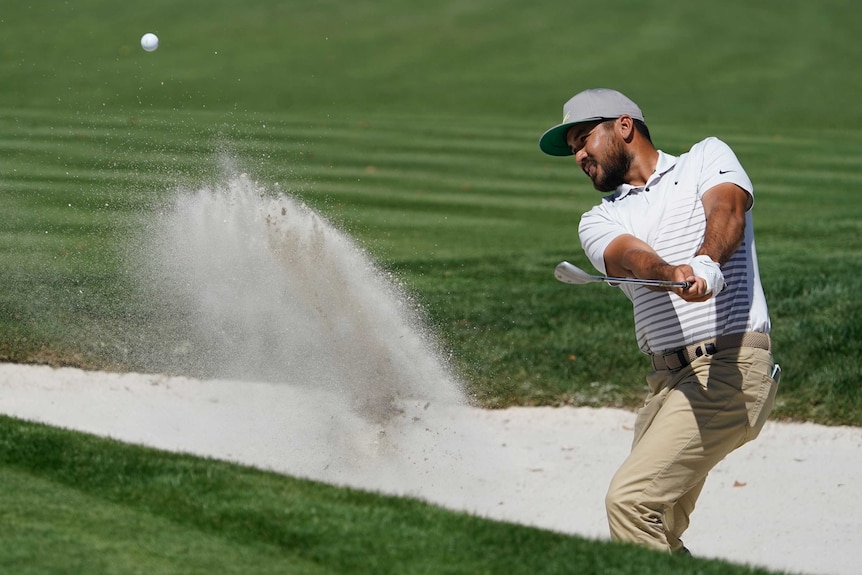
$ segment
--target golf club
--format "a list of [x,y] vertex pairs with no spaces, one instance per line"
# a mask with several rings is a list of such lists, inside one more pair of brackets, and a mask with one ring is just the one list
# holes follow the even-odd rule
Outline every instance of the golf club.
[[606,282],[610,284],[626,283],[652,287],[673,288],[689,288],[692,284],[689,282],[680,282],[661,280],[611,277],[606,276],[592,275],[566,261],[564,261],[556,266],[555,275],[556,279],[564,283],[579,285],[584,284],[598,282]]

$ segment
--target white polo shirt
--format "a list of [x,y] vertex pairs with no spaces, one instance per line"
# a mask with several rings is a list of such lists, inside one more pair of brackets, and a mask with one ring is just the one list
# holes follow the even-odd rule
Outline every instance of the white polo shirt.
[[[702,195],[717,184],[728,182],[736,184],[753,196],[752,183],[729,146],[716,138],[708,138],[693,146],[689,152],[676,157],[660,152],[656,168],[645,186],[635,187],[625,184],[581,217],[579,235],[584,251],[595,267],[605,273],[604,252],[613,239],[623,234],[630,234],[647,243],[670,265],[685,264],[694,257],[704,238],[706,219],[702,202]],[[664,353],[714,336],[753,331],[769,333],[770,325],[767,307],[759,276],[754,239],[751,209],[745,215],[744,239],[741,246],[721,268],[727,285],[721,293],[705,302],[691,303],[670,292],[656,292],[642,286],[619,284],[620,288],[633,303],[636,336],[641,350],[647,353]]]

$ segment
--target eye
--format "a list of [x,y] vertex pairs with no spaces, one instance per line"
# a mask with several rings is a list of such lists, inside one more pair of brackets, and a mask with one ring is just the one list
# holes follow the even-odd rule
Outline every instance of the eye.
[[576,153],[582,149],[585,145],[589,136],[589,133],[584,133],[573,140],[573,151]]

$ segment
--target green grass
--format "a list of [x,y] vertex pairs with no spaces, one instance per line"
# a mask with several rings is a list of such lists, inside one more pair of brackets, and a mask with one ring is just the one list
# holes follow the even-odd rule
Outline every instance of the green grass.
[[[177,189],[219,182],[231,163],[271,188],[277,184],[316,208],[353,236],[417,298],[478,402],[486,406],[574,404],[635,407],[642,398],[647,361],[636,349],[629,303],[605,285],[574,288],[554,282],[550,271],[563,258],[588,268],[575,233],[579,216],[599,199],[572,163],[543,156],[535,144],[540,133],[557,120],[562,102],[578,89],[614,86],[639,101],[659,148],[677,154],[709,134],[731,143],[756,187],[755,222],[763,283],[770,306],[777,359],[786,369],[773,417],[862,426],[860,303],[862,255],[862,206],[854,194],[862,180],[862,93],[860,20],[846,2],[691,2],[611,0],[603,3],[452,0],[423,5],[408,1],[291,3],[268,1],[149,2],[118,5],[104,0],[80,0],[66,3],[13,3],[0,13],[0,360],[123,370],[155,370],[151,358],[150,311],[138,300],[125,257],[130,237]],[[261,502],[224,532],[171,514],[171,501],[116,499],[111,485],[85,487],[63,474],[90,472],[76,462],[41,459],[34,449],[0,468],[4,495],[21,533],[41,533],[38,545],[8,544],[2,556],[43,558],[43,572],[62,571],[68,561],[96,561],[94,553],[72,554],[72,549],[101,549],[112,559],[83,565],[79,572],[130,572],[147,550],[122,532],[129,521],[142,522],[154,549],[194,548],[185,567],[162,566],[152,553],[140,562],[148,572],[206,570],[212,545],[223,557],[281,566],[285,541],[255,544],[261,529],[241,535],[246,521],[271,523]],[[345,546],[320,559],[321,549],[305,540],[288,560],[299,570],[341,572]],[[406,502],[400,520],[443,522],[455,533],[476,528],[474,520]],[[445,529],[424,533],[430,547],[383,554],[394,573],[413,552],[438,562],[448,554]],[[515,528],[457,556],[469,566],[472,552],[486,558],[535,533]],[[518,561],[557,553],[572,540],[539,534],[522,545]],[[43,432],[89,454],[123,448],[59,433]],[[340,513],[353,513],[342,499],[367,497],[309,486]],[[237,496],[248,472],[230,470],[219,493]],[[133,457],[215,469],[225,468],[145,451]],[[148,55],[137,44],[146,30],[160,34],[161,48]],[[90,505],[92,531],[77,531],[70,521]],[[306,493],[288,479],[253,474],[259,481]],[[359,531],[366,517],[358,512],[338,524]],[[213,487],[182,485],[183,496],[195,499]],[[26,507],[57,511],[31,520],[22,511]],[[601,546],[592,560],[609,560],[616,554]],[[32,481],[33,492],[16,500],[17,488]],[[666,559],[655,558],[652,572],[664,572]],[[346,545],[370,544],[359,537]]]

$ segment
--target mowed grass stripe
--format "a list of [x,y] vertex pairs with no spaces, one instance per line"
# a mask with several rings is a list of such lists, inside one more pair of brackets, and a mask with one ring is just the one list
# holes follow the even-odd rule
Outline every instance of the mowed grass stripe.
[[[536,145],[536,132],[522,132],[519,137],[513,137],[509,131],[504,138],[489,134],[487,140],[473,141],[463,136],[460,129],[444,131],[438,129],[440,136],[432,138],[422,134],[418,136],[403,128],[390,131],[355,127],[321,128],[311,133],[294,127],[280,129],[280,135],[274,135],[267,129],[258,134],[251,133],[235,134],[228,130],[209,129],[202,140],[212,139],[202,148],[200,134],[177,133],[177,129],[148,125],[131,126],[119,124],[109,130],[90,131],[68,126],[42,131],[27,130],[26,139],[21,139],[19,134],[8,140],[0,140],[0,149],[9,152],[41,152],[47,155],[62,147],[64,161],[111,158],[116,162],[130,162],[129,155],[134,154],[141,165],[171,154],[192,156],[206,150],[217,151],[223,147],[229,152],[231,147],[251,152],[304,152],[312,156],[328,155],[329,159],[343,162],[354,157],[359,165],[403,166],[430,165],[438,169],[475,168],[477,157],[488,159],[499,153],[502,160],[497,165],[504,173],[516,175],[541,163],[526,163],[516,168],[512,161],[505,161],[509,154],[529,154],[538,160],[542,158]],[[351,154],[329,155],[333,149],[343,150],[343,142],[351,142]],[[72,142],[77,144],[73,147],[63,145]],[[333,139],[342,141],[330,146]]]
[[[411,194],[423,193],[423,201],[452,201],[454,205],[479,204],[535,209],[547,198],[549,186],[546,168],[537,163],[523,170],[517,162],[495,161],[490,165],[485,153],[474,156],[453,154],[441,157],[424,149],[415,147],[406,152],[395,142],[393,154],[385,150],[370,153],[363,147],[350,154],[333,157],[337,164],[321,164],[319,158],[305,158],[291,164],[284,187],[289,190],[298,182],[302,191],[347,195],[376,195],[389,198],[403,195],[408,202]],[[46,138],[38,144],[30,141],[30,147],[41,151],[41,157],[31,158],[2,185],[18,192],[38,191],[43,194],[53,188],[66,189],[68,181],[78,188],[77,193],[104,187],[96,203],[120,192],[117,188],[132,183],[137,191],[151,186],[154,193],[174,185],[174,180],[201,170],[195,163],[202,150],[190,151],[187,146],[175,146],[168,142],[160,142],[158,151],[138,152],[128,144],[118,152],[103,153],[104,144],[83,136],[75,140],[91,141],[93,147],[76,146],[76,153],[54,158],[56,142]],[[278,156],[300,148],[265,142],[257,144],[278,161]],[[147,133],[140,129],[129,142],[144,148]],[[493,166],[488,175],[475,173],[475,165]],[[19,196],[19,201],[30,204],[45,200]],[[563,200],[567,194],[556,193],[556,198]],[[213,172],[218,170],[213,156]],[[211,180],[211,174],[200,180]],[[62,203],[66,197],[55,201]]]
[[454,199],[467,195],[475,197],[477,201],[504,202],[535,201],[537,196],[544,199],[547,188],[528,179],[523,182],[511,179],[499,179],[466,174],[441,174],[433,171],[369,169],[358,167],[308,167],[302,172],[306,177],[312,179],[315,187],[324,190],[354,190],[375,194],[381,193],[388,195],[399,190],[405,194],[412,194],[418,191],[426,192],[431,191],[449,192]]
[[[437,192],[426,189],[416,189],[411,191],[405,187],[388,188],[377,185],[366,188],[353,184],[343,184],[336,182],[315,186],[331,200],[348,201],[352,207],[375,207],[388,210],[406,210],[411,218],[421,214],[412,212],[433,209],[438,209],[446,213],[456,213],[466,208],[471,208],[481,213],[505,212],[508,219],[521,219],[530,213],[535,213],[537,217],[553,218],[557,215],[573,218],[579,217],[580,213],[577,209],[563,199],[557,201],[527,197],[501,196],[489,199],[484,195],[477,195],[470,190]],[[328,203],[324,202],[322,207],[326,209]]]

